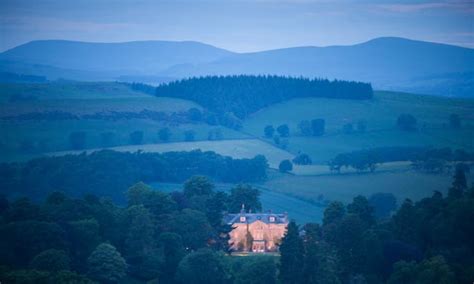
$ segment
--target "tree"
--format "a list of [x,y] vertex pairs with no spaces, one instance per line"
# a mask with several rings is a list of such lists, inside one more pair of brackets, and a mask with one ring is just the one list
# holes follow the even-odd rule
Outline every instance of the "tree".
[[299,154],[292,160],[294,164],[301,165],[311,165],[312,163],[312,161],[308,154],[300,153],[302,154]]
[[404,241],[411,243],[415,242],[416,240],[417,225],[416,210],[414,207],[413,203],[410,199],[406,199],[401,206],[395,215],[393,216],[392,221],[394,227],[393,229],[395,236]]
[[242,265],[236,272],[235,279],[234,283],[239,284],[257,284],[261,283],[272,284],[277,283],[276,274],[277,276],[277,268],[273,256],[257,256],[255,257],[247,257],[246,261]]
[[183,190],[186,197],[190,198],[197,195],[201,195],[210,196],[214,191],[214,185],[207,177],[203,176],[192,176],[191,178],[187,180],[184,184],[184,190]]
[[274,143],[277,145],[281,144],[280,143],[280,136],[278,135],[274,135],[273,138]]
[[86,144],[86,132],[82,131],[78,131],[70,133],[69,137],[69,141],[70,145],[73,150],[80,150],[85,148]]
[[186,130],[184,133],[184,140],[188,142],[196,140],[195,139],[195,135],[196,135],[195,131],[191,130]]
[[85,219],[74,221],[69,222],[67,228],[71,250],[71,254],[73,262],[73,266],[79,270],[83,270],[86,262],[87,258],[97,246],[100,242],[101,239],[99,229],[99,224],[96,219],[92,218],[93,219]]
[[380,193],[375,193],[370,196],[369,199],[369,203],[374,209],[374,213],[376,218],[379,219],[384,219],[389,218],[392,211],[396,209],[397,203],[396,197],[391,193],[386,193],[378,192]]
[[275,130],[273,126],[271,125],[267,125],[266,127],[265,125],[264,132],[264,136],[267,138],[272,138],[274,134]]
[[325,120],[323,119],[314,119],[311,121],[311,125],[312,131],[313,136],[321,136],[324,134],[325,130]]
[[191,249],[198,249],[206,246],[213,233],[213,230],[207,219],[206,215],[200,211],[189,209],[183,209],[180,213],[176,214],[170,224],[173,228],[173,231],[177,233],[181,236],[184,246]]
[[187,118],[192,121],[201,121],[203,116],[201,111],[197,108],[193,107],[194,108],[190,108],[187,112]]
[[229,212],[236,213],[241,210],[243,204],[247,210],[252,210],[253,212],[257,212],[262,210],[262,206],[259,200],[260,192],[257,188],[254,188],[247,184],[240,184],[235,187],[231,189],[231,193],[229,199],[228,208]]
[[201,249],[186,255],[179,264],[176,275],[176,279],[181,283],[198,284],[217,284],[226,283],[230,280],[230,275],[222,255],[215,252],[209,249]]
[[144,135],[143,131],[135,131],[131,133],[130,133],[129,137],[130,139],[130,143],[133,145],[137,145],[142,144]]
[[462,197],[467,188],[467,182],[465,174],[464,169],[460,168],[456,168],[455,174],[453,178],[453,182],[451,188],[450,188],[448,193],[449,197],[455,198],[459,198]]
[[369,226],[373,225],[375,223],[375,219],[373,214],[374,208],[370,205],[368,200],[363,196],[359,195],[354,198],[352,203],[348,204],[347,209],[348,214],[352,214],[356,215],[364,222]]
[[298,127],[300,131],[300,133],[304,136],[311,136],[312,134],[312,129],[311,122],[308,120],[303,120],[299,122]]
[[329,204],[324,211],[323,216],[323,225],[325,226],[341,220],[345,214],[345,208],[343,203],[342,202],[334,201]]
[[283,124],[279,126],[278,126],[276,130],[277,130],[277,131],[281,137],[288,137],[289,135],[289,128],[287,124]]
[[69,270],[70,262],[69,256],[67,255],[65,251],[61,250],[54,249],[50,249],[42,252],[34,257],[30,264],[30,266],[34,269],[46,271],[52,271]]
[[124,258],[120,254],[115,247],[110,244],[106,243],[102,243],[94,250],[87,260],[88,264],[88,274],[91,278],[91,279],[106,283],[115,283],[117,282],[126,275],[127,265]]
[[166,127],[162,128],[161,128],[158,133],[159,139],[162,141],[167,141],[169,140],[171,135],[171,131],[170,128]]
[[280,247],[280,270],[279,277],[281,282],[290,284],[303,283],[303,275],[304,261],[303,263],[304,256],[304,252],[303,243],[299,236],[299,231],[298,227],[294,221],[292,221],[288,224],[287,231],[282,240]]
[[161,267],[161,280],[163,280],[163,283],[169,283],[173,281],[179,263],[184,256],[185,252],[182,242],[181,236],[174,233],[167,232],[160,234],[158,241],[160,249],[163,251],[164,261]]
[[449,124],[453,129],[457,129],[461,127],[461,120],[459,115],[457,114],[451,114],[449,118]]
[[397,125],[401,130],[408,131],[412,131],[416,130],[417,121],[415,117],[413,115],[409,114],[402,114],[398,117],[397,121]]
[[154,237],[155,231],[155,227],[153,223],[153,217],[148,210],[142,205],[135,205],[127,209],[127,232],[124,244],[124,252],[127,257],[139,257],[147,255],[151,253],[155,246],[155,241]]
[[290,160],[284,160],[280,162],[279,167],[279,171],[283,173],[285,173],[293,170],[293,165]]

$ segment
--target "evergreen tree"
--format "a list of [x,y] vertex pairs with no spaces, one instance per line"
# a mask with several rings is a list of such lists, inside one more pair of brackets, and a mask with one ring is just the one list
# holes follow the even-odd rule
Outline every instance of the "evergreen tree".
[[454,198],[458,198],[462,197],[467,188],[467,182],[465,174],[464,169],[460,168],[456,168],[455,174],[453,178],[453,182],[451,187],[449,190],[449,197]]
[[303,275],[304,263],[304,252],[303,243],[299,235],[299,231],[298,227],[294,221],[291,221],[288,225],[286,233],[282,240],[280,247],[280,251],[281,255],[280,260],[280,271],[279,278],[282,283],[293,284],[304,283]]

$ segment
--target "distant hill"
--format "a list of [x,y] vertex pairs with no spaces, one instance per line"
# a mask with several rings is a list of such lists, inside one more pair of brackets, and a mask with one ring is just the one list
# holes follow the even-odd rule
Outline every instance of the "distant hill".
[[450,96],[472,97],[474,93],[474,49],[441,44],[390,37],[385,37],[350,46],[308,47],[297,47],[250,53],[235,53],[197,42],[144,41],[121,43],[91,43],[53,40],[45,41],[34,41],[14,48],[0,54],[0,71],[46,76],[50,79],[59,78],[82,80],[118,80],[125,77],[127,81],[137,80],[144,83],[158,84],[174,79],[205,75],[260,74],[286,75],[371,82],[375,89],[393,90]]
[[155,74],[164,69],[179,64],[197,64],[212,61],[233,53],[206,44],[188,41],[182,42],[160,41],[140,41],[120,43],[97,43],[57,40],[42,40],[27,43],[6,51],[0,54],[0,60],[26,63],[40,65],[51,66],[64,69],[104,72],[111,72],[122,75]]
[[[472,83],[474,67],[474,49],[398,38],[379,38],[361,44],[346,46],[314,47],[298,47],[243,54],[236,54],[205,64],[195,66],[183,65],[173,67],[163,72],[168,76],[177,77],[220,74],[269,74],[314,77],[371,82],[375,89],[382,89],[408,91],[420,91],[424,93],[451,96],[468,96],[474,94],[474,88]],[[470,83],[466,85],[466,76]]]

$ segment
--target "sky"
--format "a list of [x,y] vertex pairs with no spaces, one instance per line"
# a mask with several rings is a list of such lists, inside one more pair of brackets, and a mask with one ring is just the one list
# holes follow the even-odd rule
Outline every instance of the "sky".
[[177,41],[192,40],[206,43],[237,52],[249,52],[296,46],[314,46],[349,45],[363,42],[377,37],[392,36],[450,44],[474,48],[474,0],[377,0],[181,0],[137,0],[133,1],[115,0],[0,0],[0,52],[32,40],[61,39],[96,42],[118,42],[142,40],[170,40]]

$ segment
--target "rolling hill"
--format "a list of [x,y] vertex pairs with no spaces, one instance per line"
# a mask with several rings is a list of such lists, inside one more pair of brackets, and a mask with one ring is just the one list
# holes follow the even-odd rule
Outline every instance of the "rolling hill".
[[74,72],[81,74],[81,71],[94,72],[98,75],[113,77],[132,75],[151,75],[156,74],[164,69],[181,64],[197,64],[212,61],[231,54],[231,52],[198,42],[140,41],[120,43],[98,43],[57,40],[42,40],[27,43],[6,51],[0,54],[1,65],[9,65],[13,70],[22,64],[24,69],[35,67],[53,73],[47,68],[56,68],[63,69],[64,76],[75,75]]
[[46,76],[50,79],[62,78],[80,80],[120,80],[153,83],[162,83],[178,78],[207,75],[252,74],[268,74],[362,81],[372,83],[375,89],[391,90],[456,97],[460,96],[467,97],[474,95],[474,49],[442,44],[390,37],[374,39],[364,43],[346,46],[316,47],[312,46],[287,48],[250,53],[236,53],[201,43],[195,42],[146,41],[117,43],[94,43],[54,40],[34,41],[14,48],[0,54],[0,71],[12,72],[22,74]]
[[371,82],[375,89],[406,91],[451,96],[470,96],[473,92],[472,83],[474,76],[474,50],[455,46],[411,40],[400,38],[378,38],[361,44],[346,46],[312,47],[298,47],[243,54],[236,54],[208,63],[195,66],[183,65],[173,67],[162,73],[176,77],[195,76],[213,74],[269,74],[310,77],[320,77],[332,79],[351,80]]

